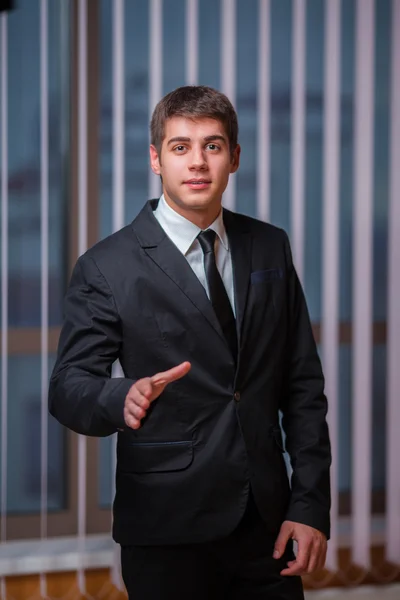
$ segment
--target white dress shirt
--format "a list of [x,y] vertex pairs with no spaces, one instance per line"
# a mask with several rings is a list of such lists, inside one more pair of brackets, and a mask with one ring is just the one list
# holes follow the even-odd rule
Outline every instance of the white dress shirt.
[[[157,207],[153,214],[167,235],[185,257],[196,275],[205,289],[209,298],[208,285],[205,272],[204,263],[204,254],[197,237],[202,230],[192,222],[180,215],[169,206],[162,194]],[[222,209],[217,218],[208,228],[213,230],[217,233],[215,247],[216,264],[225,287],[235,316],[235,310],[233,276],[232,262],[228,238],[223,224]]]

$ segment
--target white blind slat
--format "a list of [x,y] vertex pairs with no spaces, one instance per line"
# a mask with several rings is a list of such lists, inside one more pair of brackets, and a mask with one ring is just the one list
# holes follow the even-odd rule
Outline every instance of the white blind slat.
[[189,85],[196,85],[198,82],[198,27],[199,13],[198,0],[186,0],[186,83]]
[[293,52],[292,59],[293,63],[292,120],[292,135],[291,158],[292,167],[291,194],[291,234],[294,258],[299,278],[303,280],[304,266],[304,234],[305,212],[305,154],[306,150],[305,137],[306,115],[306,87],[305,70],[306,48],[306,5],[305,0],[296,0],[293,4]]
[[[113,4],[113,151],[113,232],[121,229],[124,225],[125,201],[125,167],[124,144],[125,105],[124,66],[125,51],[124,30],[124,13],[125,7],[124,0],[116,0]],[[116,546],[113,556],[113,562],[111,570],[111,581],[118,590],[123,590],[124,588],[120,571],[120,556],[119,547]],[[113,435],[111,447],[112,458],[111,462],[112,498],[115,493],[116,447],[117,436]],[[112,377],[124,377],[119,362],[113,368]]]
[[[163,87],[162,80],[163,82],[163,56],[162,52],[163,38],[162,26],[163,20],[163,4],[162,0],[150,0],[150,33],[149,37],[150,47],[150,63],[149,76],[150,80],[149,101],[149,110],[150,118],[157,103],[161,100]],[[161,193],[161,189],[160,178],[153,173],[149,167],[149,198],[158,198]]]
[[[221,90],[229,99],[234,106],[236,102],[236,9],[236,0],[221,0]],[[236,180],[234,176],[231,176],[227,187],[223,196],[223,204],[229,209],[234,210],[236,205]]]
[[356,17],[356,63],[354,151],[353,281],[353,375],[352,480],[353,507],[357,507],[352,516],[353,524],[352,540],[353,560],[362,567],[368,568],[370,564],[371,518],[370,510],[371,484],[372,354],[372,272],[373,250],[372,229],[373,207],[373,148],[374,102],[373,78],[374,70],[374,0],[357,0]]
[[388,225],[389,233],[388,256],[389,260],[388,277],[387,375],[387,529],[386,533],[387,545],[387,559],[396,564],[400,564],[400,470],[399,466],[400,446],[399,428],[400,424],[400,404],[399,400],[400,380],[400,279],[400,204],[399,200],[400,182],[400,27],[400,0],[392,0],[392,29],[390,123],[390,168],[389,191],[389,216]]
[[332,500],[331,519],[331,537],[328,549],[327,567],[335,572],[338,567],[337,557],[338,541],[338,442],[339,397],[338,386],[339,334],[339,190],[340,124],[340,2],[336,0],[325,0],[325,35],[326,45],[325,49],[324,116],[323,130],[324,134],[323,151],[323,228],[322,309],[322,353],[327,395],[329,403],[328,419],[330,431],[333,461],[331,471]]
[[258,51],[258,123],[257,132],[258,140],[257,191],[257,217],[267,222],[270,214],[270,121],[271,112],[270,95],[270,9],[270,0],[259,0],[259,37],[258,42],[259,46]]

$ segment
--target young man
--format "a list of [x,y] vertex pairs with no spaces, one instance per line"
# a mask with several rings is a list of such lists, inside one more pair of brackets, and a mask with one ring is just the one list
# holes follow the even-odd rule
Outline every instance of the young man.
[[[162,178],[163,196],[147,203],[133,223],[90,249],[77,262],[65,302],[65,321],[60,340],[58,358],[50,383],[50,411],[61,423],[80,433],[102,437],[118,432],[116,489],[113,536],[122,547],[122,571],[130,599],[139,600],[303,599],[300,575],[323,567],[329,533],[329,478],[330,452],[322,374],[303,294],[293,265],[287,235],[276,227],[220,208],[229,176],[239,168],[238,117],[227,97],[206,86],[177,88],[159,102],[152,117],[150,157],[152,170]],[[290,488],[284,461],[278,411],[282,413],[293,470]],[[126,378],[110,379],[111,366],[119,358]],[[298,542],[297,558],[293,556],[292,539]]]

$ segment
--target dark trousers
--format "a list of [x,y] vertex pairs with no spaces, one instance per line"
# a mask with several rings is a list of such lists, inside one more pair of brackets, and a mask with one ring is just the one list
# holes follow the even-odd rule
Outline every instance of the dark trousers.
[[169,546],[124,546],[121,550],[122,575],[129,595],[129,600],[304,600],[301,577],[281,577],[280,572],[293,557],[292,544],[289,544],[283,557],[277,560],[272,557],[275,539],[267,530],[258,512],[251,494],[244,517],[234,532],[224,539],[206,543]]

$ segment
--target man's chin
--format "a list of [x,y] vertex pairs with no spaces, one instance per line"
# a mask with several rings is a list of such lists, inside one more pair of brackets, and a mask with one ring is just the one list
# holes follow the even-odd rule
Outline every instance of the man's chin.
[[214,202],[202,202],[197,199],[193,199],[193,201],[189,201],[181,204],[183,205],[180,205],[187,210],[205,211],[209,211],[209,210],[214,208],[218,205],[217,204],[214,200]]
[[204,195],[203,196],[198,193],[194,192],[193,194],[185,194],[185,197],[177,198],[173,200],[174,204],[178,205],[181,209],[188,210],[206,210],[219,204],[218,200],[208,197]]

